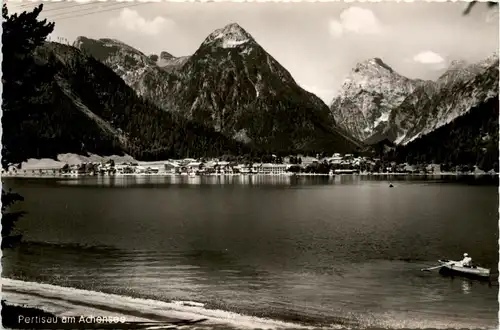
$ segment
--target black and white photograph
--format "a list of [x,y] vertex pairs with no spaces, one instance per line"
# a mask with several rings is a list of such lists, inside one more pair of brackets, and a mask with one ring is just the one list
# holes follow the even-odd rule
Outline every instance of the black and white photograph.
[[4,329],[495,329],[499,327],[499,2],[463,1],[227,1],[69,0],[49,1],[7,0],[2,3],[2,128],[1,132],[2,236],[1,316]]

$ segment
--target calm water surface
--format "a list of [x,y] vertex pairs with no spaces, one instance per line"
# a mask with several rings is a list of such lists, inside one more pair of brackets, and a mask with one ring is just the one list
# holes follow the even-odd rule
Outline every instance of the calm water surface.
[[387,180],[345,176],[336,178],[240,177],[189,178],[185,177],[141,177],[66,179],[4,179],[4,185],[26,197],[21,208],[29,213],[18,224],[26,242],[16,251],[8,252],[3,262],[3,276],[159,300],[188,300],[206,303],[210,307],[265,317],[316,324],[340,324],[353,326],[410,327],[497,327],[498,285],[444,277],[434,272],[420,272],[421,268],[435,265],[439,258],[458,259],[467,251],[474,261],[497,271],[498,255],[498,187],[495,182],[424,180],[398,179],[390,189]]

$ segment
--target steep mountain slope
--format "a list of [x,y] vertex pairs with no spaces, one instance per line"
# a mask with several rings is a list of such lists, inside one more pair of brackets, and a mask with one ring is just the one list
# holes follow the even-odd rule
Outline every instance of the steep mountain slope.
[[[103,59],[99,56],[104,50],[89,45],[104,42],[79,38],[75,44],[80,48],[86,50],[109,66],[140,94],[168,111],[180,113],[187,118],[214,128],[226,136],[254,146],[263,151],[276,152],[301,152],[350,151],[357,147],[359,143],[337,128],[327,106],[317,97],[299,87],[290,74],[270,55],[240,26],[233,23],[211,33],[192,56],[172,60],[166,54],[153,65],[145,60],[141,70],[132,66],[129,73],[120,72],[125,56],[119,52],[115,52],[121,59],[116,59],[114,55],[110,55]],[[172,66],[160,64],[160,61],[177,64]],[[141,53],[143,57],[152,62],[151,58]],[[121,52],[128,52],[128,45]],[[133,71],[134,79],[128,79]]]
[[413,140],[405,145],[400,145],[388,157],[400,162],[419,163],[430,163],[445,164],[445,168],[451,168],[456,165],[468,165],[471,169],[475,164],[484,171],[499,170],[498,165],[499,154],[498,145],[498,130],[499,108],[498,98],[493,98],[473,108],[465,114],[427,134]]
[[467,113],[470,109],[477,107],[493,98],[498,98],[498,56],[493,56],[481,62],[471,65],[453,66],[435,82],[422,85],[406,98],[402,104],[392,112],[389,121],[390,130],[396,144],[406,144],[423,135],[428,134],[442,126]]
[[345,80],[338,96],[333,99],[330,108],[336,122],[339,126],[344,128],[360,140],[365,140],[377,132],[384,132],[387,128],[387,124],[392,110],[398,107],[404,100],[409,95],[420,85],[424,83],[423,81],[409,79],[399,74],[386,64],[380,58],[373,58],[361,63],[357,64],[350,74]]
[[465,61],[461,60],[452,61],[446,72],[441,75],[436,82],[436,86],[442,86],[452,84],[462,80],[465,80],[473,78],[473,76],[479,73],[484,68],[480,63],[474,64],[470,64]]
[[[163,53],[163,57],[148,56],[134,48],[127,45],[118,40],[105,38],[97,40],[84,37],[78,37],[74,43],[73,46],[79,49],[84,53],[91,56],[110,67],[114,72],[124,80],[126,84],[133,88],[139,96],[146,96],[149,87],[144,85],[144,77],[153,75],[158,76],[156,81],[150,83],[153,85],[160,83],[163,79],[168,79],[168,70],[162,70],[157,64],[157,62],[170,62],[175,58],[167,53]],[[160,99],[166,96],[160,95]]]
[[61,153],[94,153],[103,155],[128,153],[139,159],[165,159],[171,157],[220,155],[227,152],[240,153],[248,150],[233,141],[206,127],[175,116],[142,99],[110,69],[95,59],[86,56],[76,48],[55,43],[47,43],[37,48],[30,64],[30,69],[33,85],[36,90],[36,96],[24,101],[23,111],[4,111],[3,116],[3,162],[18,162],[30,158],[51,158]]
[[446,72],[435,81],[410,80],[395,72],[378,59],[374,59],[358,64],[344,84],[339,96],[333,100],[331,110],[338,124],[370,146],[383,141],[393,142],[397,145],[403,145],[431,132],[465,114],[473,107],[477,107],[498,95],[498,58],[496,54],[478,63],[470,64],[463,61],[454,61]]
[[157,66],[167,71],[168,72],[172,72],[178,69],[180,69],[189,58],[189,56],[177,57],[175,57],[167,52],[163,51],[164,52],[161,52],[159,57],[156,63]]
[[422,85],[406,98],[400,107],[394,109],[389,120],[389,130],[378,136],[380,144],[384,138],[391,137],[396,143],[396,148],[387,153],[386,147],[383,157],[401,162],[420,163],[440,163],[446,168],[450,169],[457,165],[467,165],[470,169],[475,165],[486,172],[493,169],[498,172],[498,120],[499,116],[498,81],[499,77],[498,62],[498,57],[494,55],[485,60],[472,65],[464,63],[455,63],[435,82]]

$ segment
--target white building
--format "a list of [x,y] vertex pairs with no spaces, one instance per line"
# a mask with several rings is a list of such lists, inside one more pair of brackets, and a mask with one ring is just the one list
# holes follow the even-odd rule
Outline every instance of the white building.
[[166,173],[175,174],[179,174],[181,169],[181,167],[178,163],[169,161],[164,164],[164,169]]
[[291,165],[283,164],[272,164],[266,163],[264,164],[254,164],[252,169],[254,173],[260,174],[275,175],[286,174],[288,169]]
[[307,157],[302,157],[301,160],[302,160],[301,165],[304,166],[310,165],[314,163],[318,163],[319,162],[318,158],[306,156]]
[[327,162],[330,164],[341,164],[343,161],[342,157],[338,154],[333,154],[335,155],[327,159]]

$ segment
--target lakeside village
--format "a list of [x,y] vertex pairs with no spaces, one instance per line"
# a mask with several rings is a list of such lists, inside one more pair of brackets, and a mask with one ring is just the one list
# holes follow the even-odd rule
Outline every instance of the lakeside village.
[[41,162],[27,166],[20,164],[10,166],[6,169],[2,169],[2,176],[81,176],[110,175],[116,176],[125,175],[186,175],[191,176],[214,175],[326,175],[355,174],[374,175],[378,174],[405,175],[413,174],[422,175],[439,175],[443,174],[458,175],[485,175],[497,175],[495,171],[485,172],[474,166],[454,166],[443,164],[429,164],[411,165],[406,163],[398,164],[394,162],[386,163],[376,158],[355,156],[351,154],[342,155],[336,152],[330,157],[290,156],[281,158],[275,155],[265,156],[251,161],[244,157],[225,156],[219,159],[197,159],[189,158],[178,160],[172,160],[149,162],[142,162],[131,160],[116,161],[111,158],[98,161],[54,161],[47,163]]

